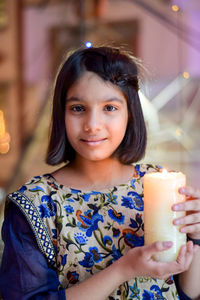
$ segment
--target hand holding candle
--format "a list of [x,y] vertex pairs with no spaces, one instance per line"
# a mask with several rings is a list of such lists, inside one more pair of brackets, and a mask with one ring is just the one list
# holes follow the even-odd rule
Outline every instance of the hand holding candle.
[[156,241],[173,241],[173,246],[169,249],[156,255],[155,260],[162,261],[171,261],[176,260],[181,246],[186,243],[186,235],[180,232],[178,226],[173,225],[173,219],[182,217],[186,213],[181,211],[177,212],[172,210],[172,205],[176,203],[183,202],[186,197],[178,192],[179,188],[185,186],[186,182],[186,176],[180,172],[167,172],[165,169],[164,172],[160,172],[145,174],[144,179],[144,223],[145,241],[145,245],[149,245]]
[[181,227],[180,231],[188,234],[188,238],[191,239],[195,239],[199,240],[199,246],[200,244],[200,190],[196,188],[194,188],[190,186],[186,186],[186,187],[179,189],[179,193],[185,195],[186,199],[186,201],[182,203],[176,204],[173,205],[173,210],[176,211],[185,211],[186,213],[186,217],[176,219],[172,222],[176,225],[181,225]]

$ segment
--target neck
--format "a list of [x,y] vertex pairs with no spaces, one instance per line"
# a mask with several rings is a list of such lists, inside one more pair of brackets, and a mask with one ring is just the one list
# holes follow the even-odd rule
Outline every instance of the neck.
[[68,187],[80,189],[85,189],[102,190],[105,188],[109,188],[120,184],[125,183],[132,178],[135,171],[135,167],[131,165],[125,165],[121,163],[117,160],[113,158],[109,158],[105,160],[101,161],[90,161],[77,156],[76,159],[65,166],[52,173],[58,182]]
[[112,158],[109,158],[102,161],[91,161],[84,159],[79,156],[77,156],[75,160],[69,164],[69,168],[70,167],[78,173],[78,175],[85,179],[83,180],[94,186],[99,187],[106,184],[106,185],[111,186],[119,180],[119,173],[122,180],[124,176],[128,176],[125,173],[125,166],[116,159]]
[[79,156],[77,156],[75,160],[70,164],[74,169],[78,170],[78,172],[82,174],[82,175],[95,180],[95,178],[105,177],[106,175],[109,177],[111,172],[118,171],[122,168],[123,165],[116,159],[112,158],[108,158],[104,160],[98,161],[92,161],[85,159],[83,159]]

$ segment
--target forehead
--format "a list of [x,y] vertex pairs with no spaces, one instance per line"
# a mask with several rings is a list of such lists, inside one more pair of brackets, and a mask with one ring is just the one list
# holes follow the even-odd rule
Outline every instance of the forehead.
[[102,98],[104,99],[112,97],[117,97],[125,100],[126,102],[126,99],[123,93],[120,88],[109,81],[104,81],[101,77],[96,74],[92,72],[87,71],[82,74],[82,75],[70,88],[68,91],[67,96],[67,100],[71,97],[76,97],[80,99],[95,98]]

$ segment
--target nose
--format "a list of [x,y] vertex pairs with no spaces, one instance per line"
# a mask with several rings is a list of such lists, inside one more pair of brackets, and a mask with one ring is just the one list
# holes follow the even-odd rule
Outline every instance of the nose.
[[88,111],[84,124],[84,129],[86,132],[94,134],[100,130],[101,130],[102,124],[102,122],[100,114],[97,110],[93,110],[89,112]]

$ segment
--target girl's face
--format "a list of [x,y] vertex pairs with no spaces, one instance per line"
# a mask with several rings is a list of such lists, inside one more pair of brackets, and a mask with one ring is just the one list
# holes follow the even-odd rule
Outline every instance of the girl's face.
[[126,131],[128,119],[127,101],[120,89],[112,83],[103,81],[99,76],[92,72],[86,71],[74,84],[69,90],[67,95],[66,104],[65,121],[66,131],[69,141],[76,152],[76,154],[85,159],[93,161],[98,161],[110,158],[122,141]]

